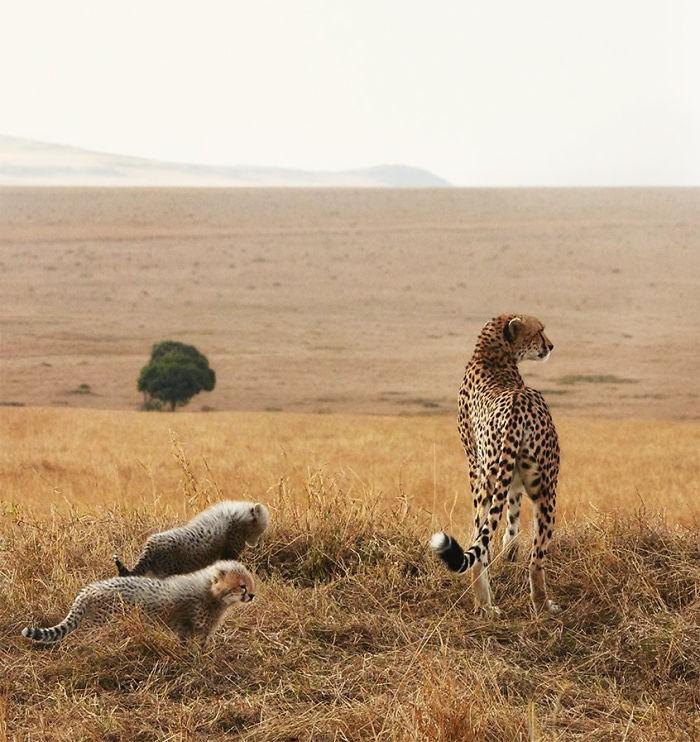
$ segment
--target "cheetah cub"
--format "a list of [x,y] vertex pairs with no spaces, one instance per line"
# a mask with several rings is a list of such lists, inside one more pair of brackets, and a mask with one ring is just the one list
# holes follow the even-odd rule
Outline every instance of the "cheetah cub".
[[86,621],[105,623],[123,605],[139,606],[147,615],[161,619],[183,639],[197,637],[205,640],[217,630],[228,610],[235,605],[252,601],[254,597],[254,581],[252,575],[240,562],[229,560],[217,562],[204,569],[185,575],[177,575],[162,579],[143,577],[117,577],[91,583],[79,592],[67,616],[57,625],[47,628],[26,627],[22,632],[23,636],[40,643],[55,643],[62,640]]
[[120,576],[144,576],[163,577],[191,572],[203,568],[219,559],[237,559],[246,544],[254,547],[269,524],[269,511],[263,504],[243,501],[222,501],[212,506],[184,525],[150,536],[133,569],[129,570],[116,554],[113,559]]

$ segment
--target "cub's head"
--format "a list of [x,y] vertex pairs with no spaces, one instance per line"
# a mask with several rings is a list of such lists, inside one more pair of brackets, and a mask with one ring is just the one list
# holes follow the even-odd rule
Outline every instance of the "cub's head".
[[253,575],[239,562],[231,560],[218,562],[213,565],[213,574],[211,580],[211,592],[214,597],[226,605],[250,602],[255,598],[255,588]]
[[506,316],[503,326],[503,336],[506,344],[511,350],[515,357],[517,362],[524,360],[546,361],[554,347],[544,333],[544,326],[540,321],[533,317],[525,315]]
[[267,507],[261,503],[250,504],[249,510],[246,515],[246,532],[245,541],[250,546],[256,546],[265,530],[267,529],[269,521],[269,513]]

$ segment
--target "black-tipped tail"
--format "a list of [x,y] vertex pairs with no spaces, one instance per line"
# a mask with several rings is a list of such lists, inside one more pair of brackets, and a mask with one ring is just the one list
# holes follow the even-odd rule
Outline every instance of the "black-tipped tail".
[[58,626],[49,628],[27,627],[22,630],[22,635],[27,638],[37,642],[46,643],[52,643],[57,642],[64,638],[68,632],[65,625],[59,624]]
[[465,552],[456,540],[443,532],[438,532],[433,535],[430,541],[430,547],[444,563],[450,571],[461,573],[467,570],[471,565],[466,557]]
[[116,568],[119,576],[124,577],[131,576],[132,574],[130,570],[126,567],[120,559],[118,555],[114,554],[112,558]]

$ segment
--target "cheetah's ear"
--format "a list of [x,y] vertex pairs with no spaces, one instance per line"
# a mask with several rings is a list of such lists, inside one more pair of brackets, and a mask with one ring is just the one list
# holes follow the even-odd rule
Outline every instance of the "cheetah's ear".
[[263,513],[262,506],[259,502],[251,508],[251,515],[254,520],[259,520]]
[[522,319],[518,317],[514,317],[504,324],[503,331],[504,338],[511,343],[514,341],[518,334],[522,325]]
[[211,578],[211,583],[214,584],[216,583],[225,575],[225,571],[219,568],[214,571],[214,572]]

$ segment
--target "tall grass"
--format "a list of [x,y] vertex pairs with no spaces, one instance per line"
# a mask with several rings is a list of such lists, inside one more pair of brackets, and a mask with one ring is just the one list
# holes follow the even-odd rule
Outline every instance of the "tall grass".
[[[585,482],[605,481],[612,501],[570,508],[554,542],[549,563],[550,589],[564,610],[557,618],[534,618],[528,604],[525,542],[514,565],[495,559],[492,582],[503,616],[492,620],[473,614],[470,578],[448,575],[424,547],[436,520],[448,523],[458,487],[453,523],[468,533],[466,483],[451,479],[451,449],[444,448],[451,421],[263,417],[172,416],[173,435],[144,415],[13,410],[5,428],[4,492],[0,522],[0,739],[78,740],[201,739],[297,740],[370,739],[407,740],[694,740],[700,730],[700,559],[696,511],[682,512],[679,503],[692,497],[692,480],[669,475],[670,509],[646,493],[665,455],[668,461],[698,433],[692,427],[584,423],[577,438],[562,430],[568,453],[569,497]],[[257,573],[259,601],[233,615],[208,646],[179,643],[169,631],[132,612],[116,618],[111,625],[71,635],[61,646],[39,650],[18,635],[25,624],[60,620],[81,585],[113,573],[109,555],[116,550],[131,560],[147,535],[224,496],[245,495],[266,501],[272,512],[272,524],[262,546],[244,551],[243,560]],[[659,454],[644,471],[644,482],[619,482],[611,440],[631,438],[636,441],[628,474],[650,448]],[[608,443],[595,462],[591,434]],[[19,467],[31,460],[44,463],[34,472]],[[20,483],[27,487],[27,498],[18,497]],[[73,421],[62,436],[56,426]]]
[[[199,478],[216,482],[222,497],[264,499],[282,483],[294,495],[304,490],[310,470],[330,474],[348,494],[375,492],[386,505],[404,496],[433,519],[433,524],[468,532],[470,504],[464,456],[453,417],[387,418],[383,417],[265,413],[154,414],[121,411],[3,408],[0,412],[0,498],[43,512],[73,507],[89,511],[97,504],[148,507],[158,502],[158,512],[184,515],[183,476],[175,454],[181,447]],[[588,519],[593,513],[643,507],[664,511],[669,521],[700,527],[700,503],[696,490],[700,424],[648,420],[556,419],[562,450],[558,520]]]

